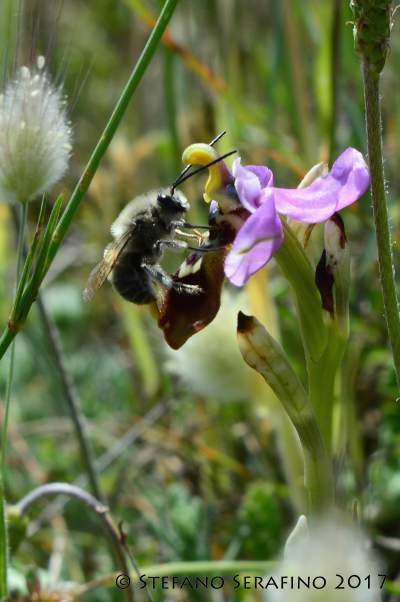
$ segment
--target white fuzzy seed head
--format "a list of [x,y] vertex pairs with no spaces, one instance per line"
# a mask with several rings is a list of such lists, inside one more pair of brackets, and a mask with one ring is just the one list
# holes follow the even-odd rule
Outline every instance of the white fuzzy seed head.
[[[384,572],[368,547],[366,538],[357,526],[347,523],[346,518],[340,515],[330,515],[318,522],[306,520],[303,515],[286,543],[282,562],[277,566],[274,576],[275,582],[280,583],[283,576],[294,577],[296,584],[298,576],[302,578],[321,576],[326,579],[326,585],[322,588],[323,580],[316,581],[317,589],[312,587],[309,589],[302,585],[290,590],[288,585],[266,592],[264,598],[265,602],[332,602],[377,602],[381,600],[380,589],[381,579],[377,575]],[[343,575],[343,589],[335,589],[341,579],[336,576]],[[370,584],[364,578],[370,574]],[[358,580],[356,576],[360,576],[360,584],[356,587]]]
[[60,89],[53,86],[45,69],[45,58],[39,55],[36,65],[33,69],[23,66],[19,71],[16,78],[7,84],[4,93],[0,97],[0,201],[12,202],[16,201],[23,202],[31,200],[40,194],[49,190],[64,174],[67,168],[71,152],[71,129],[66,115],[65,102]]

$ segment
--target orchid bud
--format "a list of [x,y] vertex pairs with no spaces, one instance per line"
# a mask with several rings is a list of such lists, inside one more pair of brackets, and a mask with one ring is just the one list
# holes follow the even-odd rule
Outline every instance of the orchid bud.
[[392,0],[351,0],[350,5],[354,15],[353,29],[355,48],[365,59],[371,72],[378,74],[384,67],[389,50],[389,42],[390,34],[394,12],[394,4]]
[[65,102],[60,89],[52,84],[45,68],[45,59],[40,55],[34,68],[22,67],[15,78],[7,84],[4,93],[0,97],[0,199],[9,202],[26,202],[47,191],[63,176],[67,168],[71,152],[71,129],[66,115]]

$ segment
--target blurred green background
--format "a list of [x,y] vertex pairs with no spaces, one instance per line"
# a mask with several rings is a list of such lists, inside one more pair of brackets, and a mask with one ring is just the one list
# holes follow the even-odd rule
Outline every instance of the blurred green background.
[[[181,0],[165,39],[150,66],[45,283],[43,298],[61,333],[68,368],[76,384],[106,495],[114,518],[125,522],[131,548],[140,566],[179,560],[275,559],[296,516],[284,478],[271,408],[248,368],[242,365],[235,343],[236,311],[251,304],[251,294],[227,290],[219,321],[189,343],[178,356],[166,349],[161,333],[147,312],[121,301],[107,284],[89,307],[80,296],[89,273],[109,239],[109,226],[126,202],[138,194],[171,183],[179,171],[181,151],[191,142],[208,141],[225,128],[228,133],[218,147],[222,152],[236,147],[245,162],[266,164],[273,169],[277,185],[293,187],[314,163],[332,159],[349,145],[365,151],[362,85],[359,61],[353,50],[351,15],[347,2],[339,0]],[[339,492],[343,507],[349,507],[355,496],[394,578],[400,550],[385,548],[382,537],[400,537],[400,414],[394,401],[397,395],[384,321],[369,195],[343,213],[352,253],[351,338],[341,382],[352,414],[349,452],[338,460]],[[15,2],[2,0],[2,28],[17,27],[18,65],[43,52],[55,81],[63,83],[74,133],[72,167],[60,190],[67,195],[75,183],[146,40],[161,3],[145,0],[43,1]],[[15,502],[37,485],[54,480],[86,484],[76,440],[49,350],[35,308],[22,335],[18,337],[8,460],[8,499]],[[82,583],[113,570],[113,561],[96,519],[77,503],[48,502],[34,506],[29,534],[12,557],[16,576],[40,577],[42,584],[71,581]],[[399,238],[400,88],[398,84],[400,49],[397,21],[392,32],[392,46],[382,81],[385,158],[394,240]],[[268,272],[268,317],[299,373],[304,375],[302,350],[290,291],[273,264]],[[8,207],[0,205],[0,318],[5,325],[12,297],[15,245]],[[254,592],[180,592],[154,592],[154,600],[258,600]],[[201,199],[202,177],[184,186],[192,205],[192,219],[206,223],[206,208]],[[122,593],[114,588],[86,594],[84,601],[120,600]],[[13,60],[12,39],[2,36],[3,81]],[[0,395],[4,394],[7,361],[2,363]],[[32,231],[38,207],[33,206],[30,215]]]

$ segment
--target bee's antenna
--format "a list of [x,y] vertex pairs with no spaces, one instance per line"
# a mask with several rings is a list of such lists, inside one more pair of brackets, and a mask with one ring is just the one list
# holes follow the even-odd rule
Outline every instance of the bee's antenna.
[[237,152],[237,150],[235,149],[215,159],[209,163],[200,167],[189,173],[183,177],[180,178],[178,182],[177,182],[173,185],[172,190],[173,191],[175,187],[179,185],[183,182],[195,175],[210,167],[215,164],[223,160]]
[[[182,171],[171,186],[171,195],[173,195],[175,188],[180,184],[181,180],[187,173],[191,168],[193,166],[189,163]],[[224,130],[213,139],[209,144],[209,146],[213,146],[215,144],[226,134],[226,130]]]
[[209,144],[211,146],[212,146],[218,142],[226,133],[226,130],[224,130],[213,139]]

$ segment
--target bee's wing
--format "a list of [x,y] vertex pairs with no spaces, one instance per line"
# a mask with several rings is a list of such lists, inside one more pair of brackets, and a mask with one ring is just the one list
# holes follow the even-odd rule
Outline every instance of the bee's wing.
[[114,267],[119,257],[132,235],[132,230],[126,232],[120,237],[106,247],[103,258],[93,269],[89,276],[86,287],[83,292],[83,299],[88,302],[92,300],[96,291],[102,286]]

